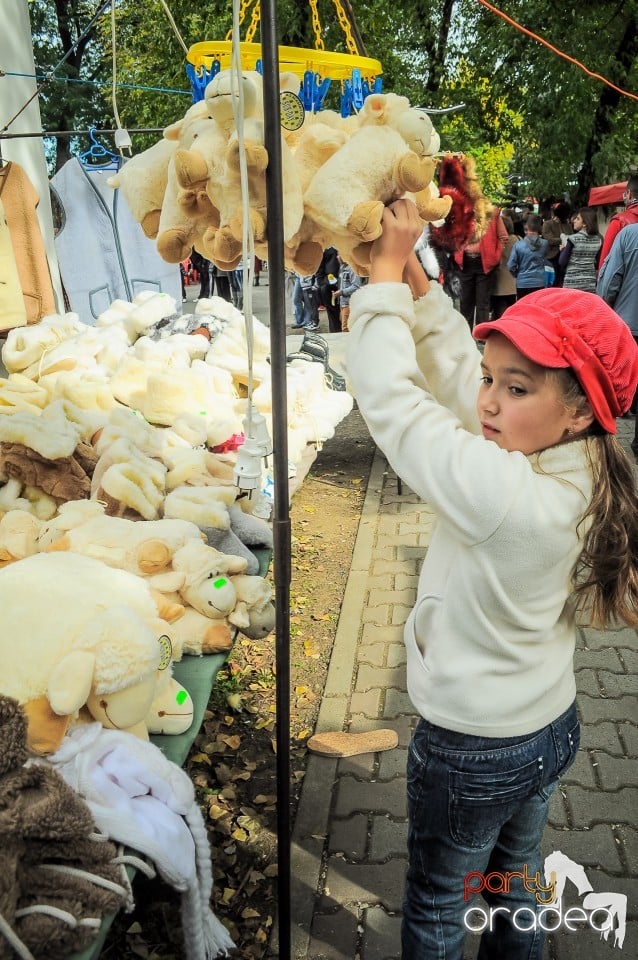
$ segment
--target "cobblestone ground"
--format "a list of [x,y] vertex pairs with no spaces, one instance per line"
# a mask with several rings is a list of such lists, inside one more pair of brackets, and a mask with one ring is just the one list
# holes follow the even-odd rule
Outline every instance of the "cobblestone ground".
[[[404,487],[403,491],[379,454],[372,469],[317,730],[394,728],[400,737],[397,750],[338,760],[311,757],[295,829],[293,851],[293,892],[294,956],[299,960],[395,960],[399,957],[401,899],[406,860],[405,756],[415,717],[406,690],[402,626],[415,598],[419,567],[427,547],[431,516],[428,507]],[[544,844],[545,855],[558,850],[584,869],[584,880],[596,894],[626,895],[627,914],[605,940],[591,925],[600,926],[606,915],[590,916],[571,931],[564,926],[548,938],[544,960],[603,960],[623,950],[622,956],[638,957],[638,830],[638,713],[637,709],[638,635],[632,630],[583,631],[579,634],[575,662],[582,741],[578,757],[554,796]],[[583,905],[585,890],[567,882],[563,898],[564,908]],[[620,436],[627,445],[633,435],[634,419],[620,421]],[[466,960],[476,957],[477,937],[468,938]]]

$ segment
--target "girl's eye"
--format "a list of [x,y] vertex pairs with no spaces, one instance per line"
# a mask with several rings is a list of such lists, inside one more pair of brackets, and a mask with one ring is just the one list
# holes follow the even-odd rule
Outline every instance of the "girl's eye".
[[518,397],[526,395],[526,390],[520,387],[512,385],[509,389],[514,396]]
[[480,382],[484,384],[488,384],[488,385],[492,383],[492,378],[487,375],[485,375],[480,378]]

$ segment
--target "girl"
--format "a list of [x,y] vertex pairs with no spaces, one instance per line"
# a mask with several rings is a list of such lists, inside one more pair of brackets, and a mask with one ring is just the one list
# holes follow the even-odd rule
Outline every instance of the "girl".
[[516,293],[518,299],[545,287],[545,262],[549,247],[548,242],[539,236],[542,225],[542,219],[536,215],[529,215],[525,224],[525,236],[514,245],[507,262],[507,267],[516,279]]
[[584,208],[575,215],[573,222],[574,232],[568,237],[559,255],[559,264],[564,276],[563,287],[588,291],[592,293],[596,291],[597,277],[602,240],[598,227],[598,213],[592,208]]
[[402,938],[403,960],[461,960],[466,930],[472,927],[472,893],[487,874],[510,875],[510,881],[483,891],[492,917],[482,937],[479,959],[540,960],[544,950],[538,912],[549,898],[542,877],[540,846],[551,795],[580,746],[573,668],[577,610],[586,609],[593,626],[615,617],[638,626],[638,496],[632,466],[614,437],[616,418],[629,408],[638,378],[638,349],[626,325],[594,294],[547,288],[512,305],[500,319],[477,325],[473,336],[486,343],[482,357],[465,322],[438,285],[429,283],[411,250],[422,227],[414,204],[400,199],[384,211],[382,236],[372,245],[369,284],[352,296],[347,368],[356,398],[373,436],[400,477],[436,510],[438,521],[420,576],[416,603],[405,626],[409,694],[421,718],[411,741],[408,758],[409,866],[404,904]]

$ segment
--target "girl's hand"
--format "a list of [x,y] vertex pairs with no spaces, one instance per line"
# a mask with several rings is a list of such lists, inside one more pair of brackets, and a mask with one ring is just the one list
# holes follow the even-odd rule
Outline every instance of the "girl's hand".
[[405,266],[423,229],[423,225],[413,201],[401,198],[385,208],[382,218],[382,235],[371,245],[371,260],[369,282],[402,282]]

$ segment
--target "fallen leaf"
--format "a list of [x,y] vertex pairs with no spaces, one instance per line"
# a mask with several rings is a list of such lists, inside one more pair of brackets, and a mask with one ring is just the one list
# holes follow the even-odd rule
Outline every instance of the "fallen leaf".
[[234,750],[238,749],[241,743],[241,737],[237,735],[227,736],[228,735],[223,735],[218,738],[229,747]]

